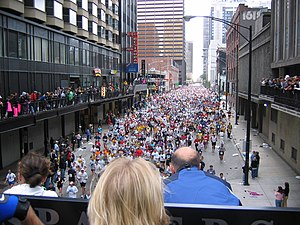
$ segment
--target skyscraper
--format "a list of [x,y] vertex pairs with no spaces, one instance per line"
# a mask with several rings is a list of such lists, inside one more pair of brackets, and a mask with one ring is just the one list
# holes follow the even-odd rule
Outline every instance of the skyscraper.
[[184,11],[184,0],[138,0],[137,5],[137,15],[138,21],[137,28],[139,36],[139,45],[138,54],[140,60],[144,59],[154,61],[168,61],[172,59],[173,64],[178,66],[180,71],[179,78],[179,83],[181,84],[185,82],[185,50],[184,27],[183,19]]
[[[211,83],[215,81],[216,77],[216,51],[218,47],[224,48],[226,43],[226,38],[227,26],[223,23],[208,19],[204,20],[203,32],[204,36],[203,43],[203,73]],[[266,7],[270,8],[271,0],[212,0],[211,3],[210,16],[219,18],[230,22],[239,4],[246,4],[250,7]]]

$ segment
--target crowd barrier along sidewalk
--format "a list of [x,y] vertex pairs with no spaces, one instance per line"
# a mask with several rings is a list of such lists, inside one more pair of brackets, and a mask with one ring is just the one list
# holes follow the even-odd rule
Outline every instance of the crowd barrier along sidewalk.
[[[202,205],[167,204],[165,204],[165,207],[171,217],[171,225],[210,225],[214,224],[219,225],[252,225],[256,224],[265,225],[298,225],[300,220],[300,208],[278,208],[274,207],[254,208],[239,206],[224,206]],[[28,197],[31,204],[44,224],[69,225],[75,225],[80,224],[85,225],[89,225],[88,219],[86,211],[87,210],[88,200],[80,199],[58,198],[48,198]],[[16,218],[12,218],[8,222],[2,223],[6,225],[15,224],[19,224],[19,222]]]

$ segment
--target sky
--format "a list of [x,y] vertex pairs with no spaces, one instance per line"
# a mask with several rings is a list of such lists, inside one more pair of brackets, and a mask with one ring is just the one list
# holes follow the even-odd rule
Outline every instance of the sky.
[[[203,27],[202,29],[203,19],[201,18],[194,18],[187,22],[186,23],[186,41],[192,41],[194,46],[193,49],[194,50],[193,55],[193,79],[200,76],[202,73],[202,45],[203,41],[202,36],[203,31],[202,33]],[[210,0],[185,0],[185,15],[201,16],[205,15],[209,15],[210,5]]]

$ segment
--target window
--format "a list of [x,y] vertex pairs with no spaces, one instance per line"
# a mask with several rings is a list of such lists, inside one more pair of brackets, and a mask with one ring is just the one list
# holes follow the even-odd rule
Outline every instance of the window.
[[90,52],[89,51],[85,52],[87,53],[87,58],[86,56],[87,60],[87,66],[90,66]]
[[291,158],[296,161],[297,161],[297,149],[296,149],[293,147],[292,146],[291,153]]
[[108,9],[112,10],[112,0],[107,0],[107,5]]
[[284,153],[285,145],[285,141],[281,139],[280,142],[280,148]]
[[70,9],[69,12],[69,22],[74,25],[76,26],[77,22],[76,17],[76,12]]
[[107,40],[112,42],[112,32],[107,30],[106,33],[107,31],[107,37],[106,38]]
[[54,54],[53,52],[54,58],[54,63],[60,63],[60,57],[59,59],[60,50],[59,43],[58,42],[54,42]]
[[74,55],[75,51],[75,48],[73,46],[69,46],[69,64],[74,65],[75,63]]
[[13,31],[9,31],[8,34],[8,51],[9,57],[13,57],[17,58],[18,56],[18,44],[17,46],[18,41],[17,36],[17,32]]
[[26,34],[19,33],[18,42],[18,57],[22,59],[26,59],[27,57],[27,53],[26,38]]
[[96,35],[97,35],[98,31],[98,30],[97,27],[98,29],[97,23],[93,22],[92,23],[92,33]]
[[66,62],[66,48],[65,44],[60,44],[60,62],[61,64],[65,64]]
[[82,54],[82,65],[86,65],[86,54],[87,50],[83,49]]
[[102,9],[101,8],[101,12],[100,19],[104,22],[106,22],[106,15],[104,10]]
[[2,32],[3,34],[1,27],[0,30],[0,56],[3,56],[3,45],[4,41],[3,43]]
[[105,39],[106,37],[106,31],[104,27],[100,26],[99,25],[98,36],[100,36],[100,37]]
[[41,38],[37,37],[35,37],[34,40],[34,48],[35,60],[37,61],[41,61],[42,56],[41,55],[42,46],[42,42]]
[[88,9],[89,13],[96,17],[98,16],[98,8],[96,4],[91,2],[89,2],[88,5]]
[[79,65],[79,48],[75,48],[75,65]]
[[272,140],[271,138],[272,143],[276,144],[275,143],[275,135],[276,134],[272,133]]
[[81,8],[82,8],[87,11],[88,11],[88,0],[81,0],[82,4],[81,3]]
[[40,10],[44,12],[45,12],[45,0],[35,0],[34,2],[34,6],[35,8]]
[[277,110],[273,109],[271,109],[271,121],[275,122],[276,124],[277,122],[277,115],[278,117],[277,113],[278,114]]
[[63,12],[62,14],[63,10],[63,7],[61,3],[54,1],[54,16],[60,19],[63,19]]
[[48,44],[48,40],[44,39],[42,39],[42,61],[44,62],[48,62],[49,60],[48,56],[49,57],[48,51],[49,47]]
[[82,29],[86,30],[87,32],[88,30],[88,18],[87,18],[83,16],[82,17]]

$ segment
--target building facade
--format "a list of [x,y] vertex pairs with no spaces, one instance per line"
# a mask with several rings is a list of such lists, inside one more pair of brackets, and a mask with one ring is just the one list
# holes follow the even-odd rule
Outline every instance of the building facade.
[[[300,51],[300,25],[300,4],[296,1],[280,1],[272,0],[271,19],[268,12],[263,12],[257,20],[255,26],[255,32],[253,36],[252,67],[251,125],[251,127],[256,128],[259,133],[277,154],[289,164],[295,171],[300,172],[300,161],[299,150],[300,142],[299,138],[300,132],[300,94],[299,89]],[[246,43],[239,48],[239,79],[248,79],[242,74],[247,74],[248,68],[248,44]],[[245,83],[241,81],[239,87],[240,111],[243,115],[247,104],[246,97],[240,92],[245,92],[247,88]]]
[[172,60],[176,63],[173,65],[179,65],[179,84],[184,84],[186,79],[185,58],[185,41],[184,34],[185,32],[183,19],[184,13],[184,0],[137,0],[137,16],[138,22],[137,26],[139,38],[139,48],[138,50],[139,60],[145,60],[147,65],[147,60],[156,61],[164,60],[168,61]]
[[[8,0],[2,0],[0,4],[0,92],[5,106],[1,108],[0,125],[0,169],[17,160],[29,151],[34,150],[47,149],[46,144],[50,137],[57,138],[77,132],[91,124],[97,124],[99,119],[103,120],[107,112],[117,113],[131,106],[133,95],[126,91],[121,91],[122,79],[129,79],[126,72],[122,71],[122,64],[129,60],[126,56],[122,58],[122,47],[121,14],[131,14],[130,23],[125,30],[136,31],[136,21],[134,4],[126,4],[126,1],[108,0],[34,0],[30,1]],[[72,90],[76,97],[70,105],[56,100],[47,101],[50,95],[57,96],[63,90],[68,91]],[[14,103],[20,105],[21,110],[12,116],[7,111],[7,104],[12,98],[19,100]],[[32,93],[38,93],[39,98],[32,107],[30,101],[18,102],[21,98]],[[46,103],[41,105],[41,98]],[[124,2],[126,8],[122,7]]]

